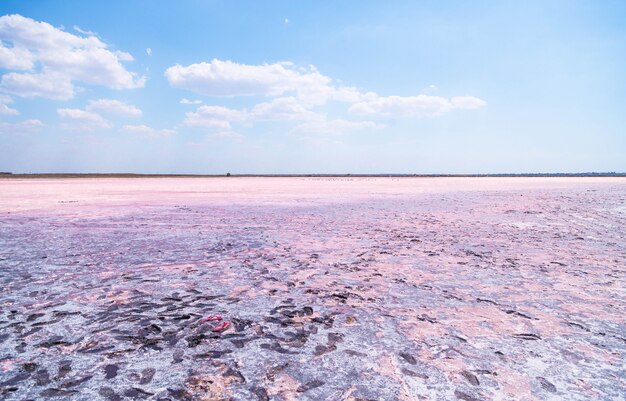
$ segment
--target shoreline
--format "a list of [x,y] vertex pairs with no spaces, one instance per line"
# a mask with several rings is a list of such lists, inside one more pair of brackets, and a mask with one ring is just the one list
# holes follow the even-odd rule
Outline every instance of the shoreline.
[[0,173],[0,179],[39,179],[43,178],[50,179],[87,178],[516,178],[553,177],[557,178],[568,177],[576,178],[591,177],[626,177],[626,173],[595,173],[513,173],[491,174],[152,174],[130,173],[9,173]]

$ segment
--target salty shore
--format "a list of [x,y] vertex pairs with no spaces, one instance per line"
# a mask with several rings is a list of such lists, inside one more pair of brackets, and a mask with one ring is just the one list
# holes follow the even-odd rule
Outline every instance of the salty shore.
[[450,177],[446,178],[374,177],[240,177],[184,178],[0,178],[0,398],[14,400],[55,398],[74,400],[152,399],[157,400],[455,400],[617,400],[626,393],[626,177]]

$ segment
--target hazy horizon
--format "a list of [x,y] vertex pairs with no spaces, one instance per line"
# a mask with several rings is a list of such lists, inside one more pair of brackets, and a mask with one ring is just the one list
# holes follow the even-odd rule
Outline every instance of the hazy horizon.
[[195,173],[146,173],[124,172],[113,173],[107,172],[84,172],[80,173],[72,172],[46,173],[48,172],[32,173],[17,173],[0,171],[0,177],[21,177],[25,176],[40,177],[58,177],[60,178],[78,176],[127,177],[203,177],[305,177],[322,178],[326,177],[335,178],[351,177],[360,178],[383,178],[387,177],[396,178],[444,177],[539,177],[552,176],[581,177],[610,176],[621,177],[626,176],[626,172],[572,172],[554,173],[550,172],[528,173],[483,173],[479,174],[471,173],[440,174],[436,173],[427,174],[409,173],[306,173],[295,174],[287,173],[270,173],[266,174],[248,173],[237,173],[233,174],[229,172],[209,174]]
[[0,12],[0,171],[23,173],[288,174],[472,174],[626,172],[626,56],[626,2],[451,2],[418,4],[406,1],[323,4],[316,2],[177,2],[147,1],[92,3],[73,1],[2,2]]

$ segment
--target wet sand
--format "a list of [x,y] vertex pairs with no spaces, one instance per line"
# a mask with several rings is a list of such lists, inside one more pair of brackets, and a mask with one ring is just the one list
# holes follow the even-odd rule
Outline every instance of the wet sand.
[[10,400],[66,399],[71,400],[512,400],[621,400],[626,392],[626,178],[224,178],[196,178],[0,179],[0,398]]

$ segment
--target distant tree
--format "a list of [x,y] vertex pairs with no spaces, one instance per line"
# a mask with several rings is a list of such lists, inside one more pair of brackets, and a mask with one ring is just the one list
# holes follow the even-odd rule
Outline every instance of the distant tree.
[[225,175],[228,177],[232,176],[231,175],[229,172]]

